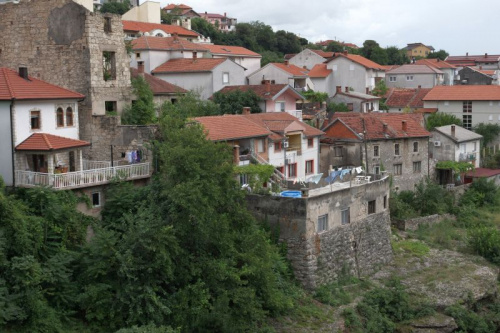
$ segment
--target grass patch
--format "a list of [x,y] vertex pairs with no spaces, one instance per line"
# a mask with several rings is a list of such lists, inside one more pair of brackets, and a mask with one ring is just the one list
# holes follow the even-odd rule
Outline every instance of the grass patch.
[[335,282],[326,284],[318,287],[313,297],[320,302],[335,307],[351,303],[354,299],[371,288],[372,284],[368,281],[359,279],[352,277],[345,277],[347,278],[342,278]]
[[430,250],[429,246],[428,246],[422,242],[414,240],[401,240],[403,241],[393,242],[392,244],[394,252],[400,254],[398,253],[408,254],[412,256],[422,257],[428,254]]
[[442,221],[442,222],[431,225],[421,225],[416,231],[410,232],[411,236],[432,246],[439,249],[449,249],[456,250],[464,245],[464,243],[466,232],[464,229],[455,227],[455,221],[447,220]]

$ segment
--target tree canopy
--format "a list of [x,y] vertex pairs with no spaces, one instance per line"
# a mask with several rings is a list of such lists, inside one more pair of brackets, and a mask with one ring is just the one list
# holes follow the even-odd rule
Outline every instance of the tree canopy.
[[115,0],[111,0],[105,3],[104,3],[100,9],[101,14],[102,13],[109,13],[118,14],[122,15],[129,11],[131,6],[129,1],[125,0],[122,2]]
[[432,130],[437,127],[449,125],[453,124],[457,125],[462,126],[462,121],[454,115],[440,112],[438,112],[431,114],[426,120],[426,127],[429,131]]
[[133,101],[132,105],[126,108],[122,116],[122,124],[141,125],[151,124],[156,122],[156,107],[154,103],[152,91],[145,79],[141,75],[131,79],[134,94],[137,99]]
[[427,58],[431,59],[435,59],[437,58],[444,61],[449,55],[449,53],[444,50],[440,49],[439,51],[429,53],[427,57]]
[[244,107],[251,107],[251,113],[259,113],[262,111],[259,105],[259,103],[261,100],[259,96],[252,90],[243,91],[239,90],[235,90],[228,92],[216,92],[213,96],[213,102],[219,106],[221,114],[241,114]]

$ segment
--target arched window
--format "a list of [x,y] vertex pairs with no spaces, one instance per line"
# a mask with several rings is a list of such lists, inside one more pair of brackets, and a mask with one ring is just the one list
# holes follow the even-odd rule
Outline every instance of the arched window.
[[66,126],[73,126],[73,111],[71,107],[68,107],[66,110]]
[[58,108],[56,112],[57,123],[57,127],[64,127],[64,112],[62,108]]

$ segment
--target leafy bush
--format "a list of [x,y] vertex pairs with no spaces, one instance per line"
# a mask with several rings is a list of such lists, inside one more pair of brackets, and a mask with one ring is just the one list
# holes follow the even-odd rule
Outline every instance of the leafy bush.
[[500,232],[497,228],[493,227],[479,227],[470,230],[468,234],[469,240],[469,244],[473,251],[478,254],[484,257],[488,260],[496,264],[500,264]]
[[481,207],[487,204],[489,205],[493,205],[497,203],[497,197],[498,189],[493,180],[489,181],[483,178],[480,178],[472,183],[468,190],[464,194],[460,199],[459,204],[463,206],[470,205],[477,207]]
[[467,309],[462,306],[458,305],[453,306],[449,307],[445,310],[446,315],[453,317],[460,331],[458,332],[479,333],[491,333],[496,331],[496,328],[493,322],[485,319],[476,313]]
[[139,125],[145,125],[155,123],[157,119],[156,114],[156,107],[153,100],[153,93],[147,82],[142,76],[140,76],[131,79],[132,85],[136,99],[132,105],[125,108],[123,112],[122,119],[122,124]]
[[427,255],[429,253],[430,249],[427,245],[421,242],[417,241],[405,240],[404,240],[393,243],[393,248],[395,252],[407,252],[412,254],[413,255],[420,257]]

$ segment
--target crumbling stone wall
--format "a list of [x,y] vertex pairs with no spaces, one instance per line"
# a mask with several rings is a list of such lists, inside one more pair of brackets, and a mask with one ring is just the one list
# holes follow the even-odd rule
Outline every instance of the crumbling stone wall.
[[[314,288],[322,284],[335,280],[341,272],[347,268],[351,274],[358,276],[368,275],[374,272],[378,267],[391,261],[393,256],[390,241],[390,220],[388,208],[389,181],[388,177],[366,184],[306,198],[293,198],[247,195],[247,205],[249,209],[256,218],[268,222],[273,230],[279,233],[279,239],[287,244],[287,256],[293,266],[295,277],[307,288]],[[318,232],[318,217],[328,213],[328,230]],[[349,207],[351,216],[349,224],[341,225],[341,210]],[[375,200],[375,213],[368,214],[368,202]]]

